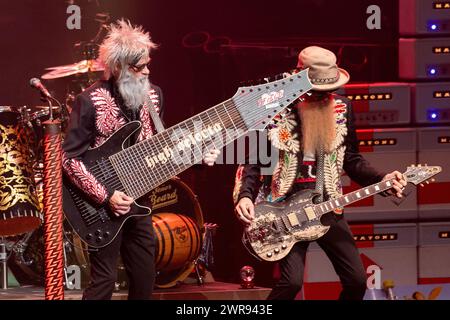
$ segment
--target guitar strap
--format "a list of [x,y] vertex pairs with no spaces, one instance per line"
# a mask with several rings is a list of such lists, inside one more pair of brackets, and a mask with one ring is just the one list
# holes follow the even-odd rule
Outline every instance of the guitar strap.
[[153,103],[151,99],[148,97],[146,103],[147,101],[147,107],[151,117],[156,129],[157,133],[159,133],[165,130],[163,125],[161,119],[157,113]]
[[318,200],[321,204],[324,200],[324,159],[325,157],[323,149],[321,148],[318,155],[316,155],[317,159],[316,176],[316,186],[315,190],[319,193]]

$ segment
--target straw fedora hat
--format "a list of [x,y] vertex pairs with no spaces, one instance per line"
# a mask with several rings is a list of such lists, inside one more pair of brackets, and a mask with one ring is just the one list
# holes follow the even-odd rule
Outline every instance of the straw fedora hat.
[[309,68],[308,75],[313,86],[313,90],[322,91],[330,91],[335,90],[347,83],[350,78],[349,73],[345,70],[337,66],[336,61],[336,57],[334,53],[326,49],[316,46],[311,46],[303,49],[299,54],[297,68],[304,69]]

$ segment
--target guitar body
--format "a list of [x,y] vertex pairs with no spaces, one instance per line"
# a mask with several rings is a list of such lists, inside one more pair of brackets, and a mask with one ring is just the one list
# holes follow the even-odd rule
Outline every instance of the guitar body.
[[[64,175],[63,180],[63,207],[65,215],[70,225],[83,241],[87,243],[90,247],[99,248],[104,247],[114,240],[126,220],[134,216],[142,216],[149,215],[151,211],[147,202],[139,201],[132,204],[130,212],[125,215],[118,217],[114,216],[108,206],[101,206],[92,201],[84,192],[79,190],[79,188],[72,184],[68,177]],[[100,172],[94,175],[99,182],[105,185],[105,181],[118,180],[113,170],[108,165],[108,157],[123,150],[126,140],[141,128],[139,121],[133,121],[123,126],[104,143],[100,147],[91,149],[86,152],[82,160],[86,167],[91,172]]]
[[[320,221],[321,216],[329,212],[392,188],[395,178],[388,180],[383,180],[379,182],[344,195],[316,204],[314,200],[319,194],[313,190],[303,190],[278,203],[262,202],[255,205],[255,218],[245,231],[243,237],[243,242],[250,253],[261,259],[268,261],[276,261],[285,257],[297,241],[313,241],[321,237],[331,228],[323,225]],[[411,165],[402,175],[405,180],[416,185],[423,182],[442,171],[440,166],[417,166]]]
[[285,257],[289,252],[295,243],[299,241],[313,241],[324,235],[331,228],[322,224],[319,217],[312,217],[310,209],[314,206],[313,199],[319,195],[313,190],[305,189],[293,195],[284,201],[278,203],[264,202],[258,203],[255,207],[255,218],[246,230],[244,235],[245,241],[250,245],[253,252],[262,259],[268,261],[276,261]]

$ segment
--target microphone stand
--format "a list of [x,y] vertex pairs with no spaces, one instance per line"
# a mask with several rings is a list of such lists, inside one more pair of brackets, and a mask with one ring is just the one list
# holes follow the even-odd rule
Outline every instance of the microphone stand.
[[44,139],[43,143],[44,151],[44,165],[43,190],[44,218],[45,278],[45,300],[64,300],[64,292],[65,264],[63,242],[63,220],[64,218],[62,204],[62,140],[61,119],[54,119],[52,101],[56,101],[61,109],[61,105],[58,100],[52,97],[46,97],[49,104],[49,120],[43,121],[44,131]]

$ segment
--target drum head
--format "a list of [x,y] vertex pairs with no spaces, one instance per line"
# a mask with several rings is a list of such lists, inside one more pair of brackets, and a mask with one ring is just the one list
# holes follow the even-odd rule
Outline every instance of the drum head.
[[194,262],[199,257],[204,234],[204,223],[202,211],[196,195],[193,192],[187,185],[178,178],[174,178],[156,188],[149,193],[148,198],[152,207],[152,217],[157,241],[156,250],[156,265],[157,275],[155,283],[156,287],[165,288],[173,286],[187,278],[194,268]]

